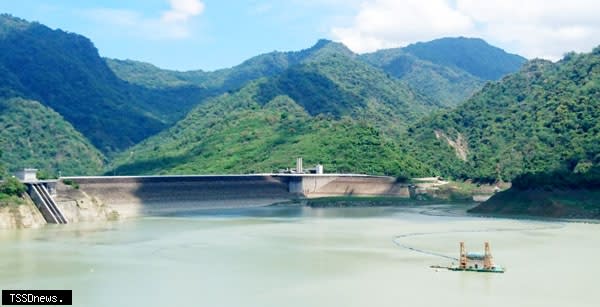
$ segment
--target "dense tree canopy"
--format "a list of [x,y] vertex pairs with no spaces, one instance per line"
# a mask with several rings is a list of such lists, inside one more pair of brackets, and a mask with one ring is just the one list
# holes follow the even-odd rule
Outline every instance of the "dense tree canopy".
[[4,151],[0,157],[0,163],[6,165],[9,171],[14,171],[27,167],[33,167],[50,174],[57,175],[59,171],[64,175],[99,174],[104,169],[105,158],[83,135],[75,130],[73,126],[64,120],[59,114],[37,102],[18,98],[0,99],[0,147]]
[[[163,173],[204,173],[269,172],[291,166],[296,156],[302,156],[308,164],[323,163],[328,172],[357,172],[409,176],[424,175],[432,172],[428,167],[411,157],[391,138],[381,131],[393,131],[397,136],[418,112],[424,113],[429,106],[423,102],[405,86],[362,63],[349,58],[341,59],[334,56],[292,68],[276,77],[257,81],[232,94],[226,94],[200,106],[172,128],[139,144],[116,159],[114,174]],[[380,123],[366,120],[364,115],[370,112],[381,117]],[[346,72],[343,77],[339,77],[337,70]]]
[[[592,54],[569,54],[562,60],[556,63],[540,60],[531,61],[517,73],[509,76],[499,82],[486,85],[483,90],[455,110],[436,114],[410,128],[410,136],[414,141],[414,148],[433,161],[434,165],[441,173],[460,178],[473,178],[511,180],[521,173],[538,173],[563,169],[569,171],[600,163],[600,53],[597,47]],[[442,134],[452,140],[464,138],[468,152],[466,161],[462,162],[456,157],[446,138],[435,137]]]

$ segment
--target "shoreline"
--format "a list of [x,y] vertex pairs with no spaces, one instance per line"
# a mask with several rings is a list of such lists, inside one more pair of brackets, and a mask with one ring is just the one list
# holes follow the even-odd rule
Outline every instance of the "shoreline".
[[[249,210],[266,208],[305,207],[316,209],[366,208],[399,208],[416,209],[413,213],[423,215],[445,217],[500,219],[528,221],[591,224],[600,224],[600,220],[588,219],[557,218],[529,215],[493,214],[482,214],[469,212],[472,208],[476,207],[478,203],[440,200],[422,200],[383,198],[388,202],[374,201],[368,197],[333,197],[337,199],[344,198],[344,202],[327,202],[331,197],[312,199],[300,199],[281,201],[268,204],[232,206],[221,205],[201,207],[195,206],[181,206],[174,210],[170,209],[159,211],[147,212],[126,218],[114,219],[98,219],[75,223],[69,225],[82,224],[82,225],[107,222],[111,223],[123,221],[157,217],[172,217],[181,214],[198,212],[223,211],[245,209]],[[38,212],[32,214],[37,216],[37,224],[17,227],[0,228],[0,231],[7,230],[38,229],[42,229],[48,225]],[[316,201],[319,205],[309,205],[311,201]],[[34,206],[32,203],[20,206]]]
[[[184,212],[268,207],[273,206],[305,206],[313,208],[408,207],[423,208],[423,214],[450,216],[481,217],[559,221],[590,223],[599,222],[594,218],[580,217],[546,216],[525,211],[514,212],[509,205],[505,205],[506,199],[511,200],[511,190],[495,194],[487,201],[482,203],[475,201],[474,197],[490,190],[491,186],[481,187],[458,182],[429,183],[419,186],[399,185],[389,178],[337,178],[319,177],[320,182],[309,179],[311,189],[302,194],[292,192],[292,186],[285,179],[266,176],[190,177],[157,177],[122,177],[82,178],[67,184],[59,179],[52,188],[57,205],[63,212],[70,223],[114,221],[147,216],[174,215]],[[23,214],[14,209],[0,208],[0,229],[39,227],[47,223],[43,220],[32,218],[33,214]],[[35,205],[25,195],[26,212],[37,211]],[[443,204],[447,209],[435,208]],[[487,205],[488,210],[479,210]]]
[[522,214],[518,215],[510,214],[503,214],[499,213],[493,214],[494,213],[486,214],[475,213],[465,212],[469,216],[480,218],[502,219],[523,220],[533,221],[556,222],[572,223],[595,224],[600,224],[600,219],[589,219],[571,218],[549,217],[532,215]]
[[528,189],[524,190],[514,189],[510,189],[496,194],[487,201],[472,209],[469,213],[476,214],[502,216],[530,216],[568,220],[593,220],[600,221],[600,191],[585,189]]

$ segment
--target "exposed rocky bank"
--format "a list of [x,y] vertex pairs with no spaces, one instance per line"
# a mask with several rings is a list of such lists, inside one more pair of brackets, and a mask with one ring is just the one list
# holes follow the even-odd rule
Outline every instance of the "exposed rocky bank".
[[24,200],[23,204],[8,205],[0,207],[0,229],[8,229],[31,228],[37,228],[46,224],[45,220],[38,209],[35,206],[31,200],[27,196]]

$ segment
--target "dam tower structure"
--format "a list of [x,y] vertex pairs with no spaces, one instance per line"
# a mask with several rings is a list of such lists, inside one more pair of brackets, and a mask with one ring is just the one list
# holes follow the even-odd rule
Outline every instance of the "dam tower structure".
[[302,157],[298,157],[296,160],[296,173],[303,173],[303,162]]
[[491,269],[494,265],[493,260],[493,256],[492,256],[489,242],[485,242],[484,245],[484,268],[487,269]]
[[461,241],[460,244],[459,268],[464,269],[468,268],[467,267],[467,257],[466,250],[464,242]]
[[481,272],[500,273],[504,273],[504,268],[501,267],[494,264],[493,257],[491,251],[489,242],[484,242],[484,253],[479,253],[467,252],[465,246],[464,242],[460,242],[460,249],[459,262],[458,266],[452,266],[448,267],[442,266],[430,266],[437,269],[441,268],[445,268],[452,271],[464,271]]

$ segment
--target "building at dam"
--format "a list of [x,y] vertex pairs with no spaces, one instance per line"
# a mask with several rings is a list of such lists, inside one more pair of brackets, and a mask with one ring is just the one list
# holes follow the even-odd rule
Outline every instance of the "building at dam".
[[25,169],[16,172],[14,176],[23,182],[33,182],[38,181],[37,176],[37,172],[38,170],[34,168],[23,168]]
[[305,169],[303,166],[303,161],[302,157],[300,157],[296,159],[296,167],[291,169],[290,168],[278,170],[278,173],[283,174],[324,174],[324,168],[322,164],[318,164],[314,166],[316,167]]

